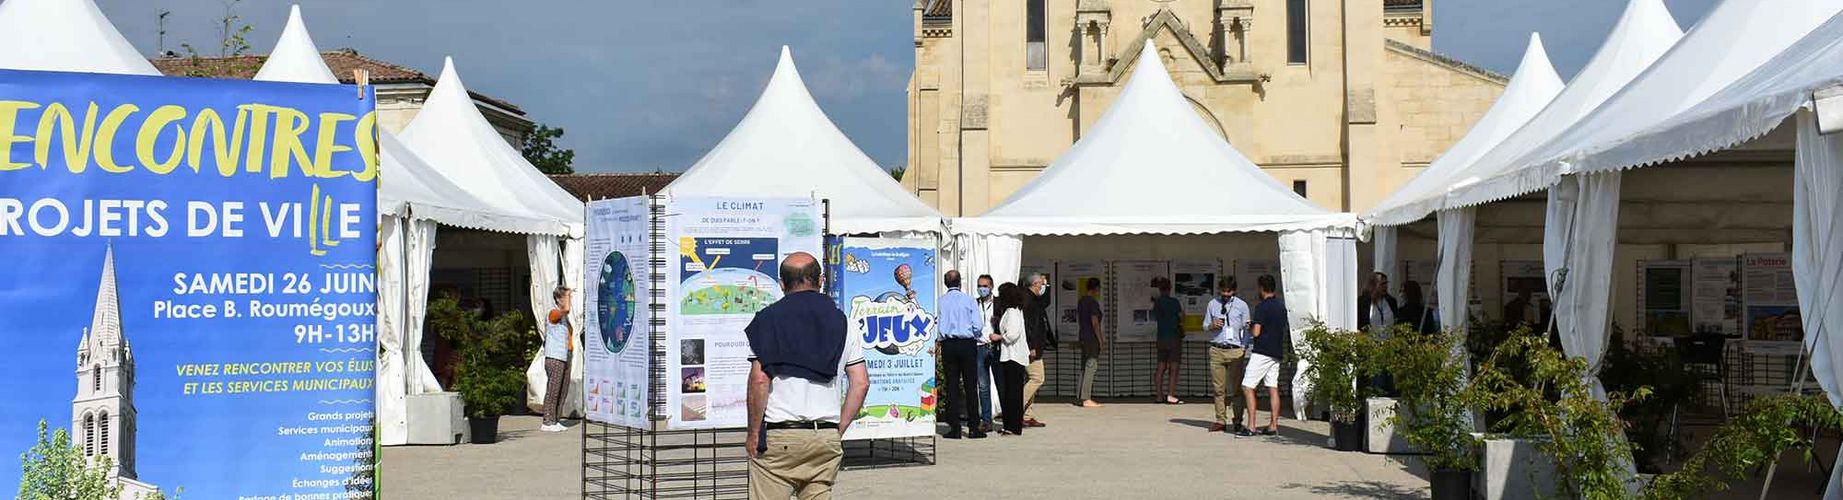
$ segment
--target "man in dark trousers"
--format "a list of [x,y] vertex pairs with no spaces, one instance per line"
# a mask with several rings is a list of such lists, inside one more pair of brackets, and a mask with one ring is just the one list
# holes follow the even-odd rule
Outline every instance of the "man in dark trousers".
[[830,499],[842,457],[841,438],[859,412],[868,392],[869,380],[860,339],[848,333],[847,318],[827,295],[821,293],[822,273],[818,260],[808,253],[797,252],[784,259],[779,270],[785,297],[758,312],[744,331],[749,343],[751,367],[747,397],[749,416],[745,447],[750,460],[750,499]]
[[938,415],[943,417],[949,429],[944,438],[961,439],[962,414],[966,416],[971,430],[966,436],[975,439],[985,438],[986,434],[980,430],[979,417],[984,402],[978,396],[978,383],[977,340],[984,331],[980,306],[972,297],[961,290],[962,278],[958,271],[948,271],[944,276],[944,283],[948,290],[938,301],[937,323],[940,335],[939,346],[943,373],[941,373],[943,405]]

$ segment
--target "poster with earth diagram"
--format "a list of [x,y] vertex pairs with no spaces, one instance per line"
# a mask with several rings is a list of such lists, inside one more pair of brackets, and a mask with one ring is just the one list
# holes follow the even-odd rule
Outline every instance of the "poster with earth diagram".
[[650,296],[646,268],[649,230],[651,226],[648,197],[633,197],[592,202],[587,209],[586,249],[587,261],[583,303],[590,309],[584,330],[586,337],[583,397],[587,417],[591,420],[634,428],[645,428],[648,423],[649,374],[651,366]]

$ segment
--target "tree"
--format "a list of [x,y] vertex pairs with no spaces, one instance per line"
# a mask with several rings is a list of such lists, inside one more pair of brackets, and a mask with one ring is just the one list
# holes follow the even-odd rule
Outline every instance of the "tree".
[[561,128],[537,124],[534,130],[525,136],[521,145],[523,156],[544,174],[570,174],[574,172],[571,164],[575,154],[573,150],[559,147],[556,143],[566,132]]
[[85,459],[81,448],[72,443],[65,429],[60,428],[49,434],[47,423],[41,419],[38,425],[36,444],[21,456],[22,472],[17,498],[24,500],[113,500],[119,497],[121,488],[108,471],[114,466],[107,456],[92,464]]
[[906,166],[897,166],[889,169],[888,172],[896,181],[901,182],[906,172]]
[[[216,78],[231,77],[256,71],[260,66],[262,58],[246,61],[232,58],[248,55],[252,47],[247,38],[254,26],[243,22],[236,9],[241,0],[231,0],[224,5],[224,14],[214,21],[219,25],[218,58],[228,59],[213,65],[203,64],[203,58],[198,49],[188,42],[179,44],[192,65],[186,72],[186,76]],[[160,50],[165,55],[165,22],[172,12],[163,10],[158,13],[159,39]]]

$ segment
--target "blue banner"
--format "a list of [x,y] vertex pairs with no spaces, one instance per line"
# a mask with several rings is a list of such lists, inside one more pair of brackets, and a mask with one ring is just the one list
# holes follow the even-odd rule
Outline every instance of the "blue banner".
[[374,97],[349,86],[12,71],[0,73],[0,285],[0,456],[22,457],[22,466],[0,467],[0,488],[52,492],[83,474],[107,474],[129,499],[156,492],[188,498],[346,498],[371,496],[374,443],[376,164]]
[[937,389],[935,379],[936,368],[932,351],[936,338],[935,250],[933,242],[922,240],[871,238],[845,238],[834,246],[832,275],[836,284],[832,292],[850,321],[850,331],[861,339],[871,386],[862,409],[844,438],[850,440],[928,436],[935,433]]

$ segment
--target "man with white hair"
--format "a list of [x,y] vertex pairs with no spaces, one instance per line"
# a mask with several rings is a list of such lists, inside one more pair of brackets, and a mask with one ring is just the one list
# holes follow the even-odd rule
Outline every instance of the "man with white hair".
[[1026,290],[1027,302],[1024,308],[1027,341],[1030,351],[1030,362],[1026,369],[1027,379],[1023,389],[1024,409],[1024,424],[1028,427],[1043,427],[1046,425],[1035,418],[1033,407],[1034,397],[1045,381],[1045,374],[1043,358],[1047,351],[1055,350],[1054,331],[1049,319],[1050,298],[1047,283],[1047,277],[1042,274],[1034,274],[1029,277],[1028,286]]

